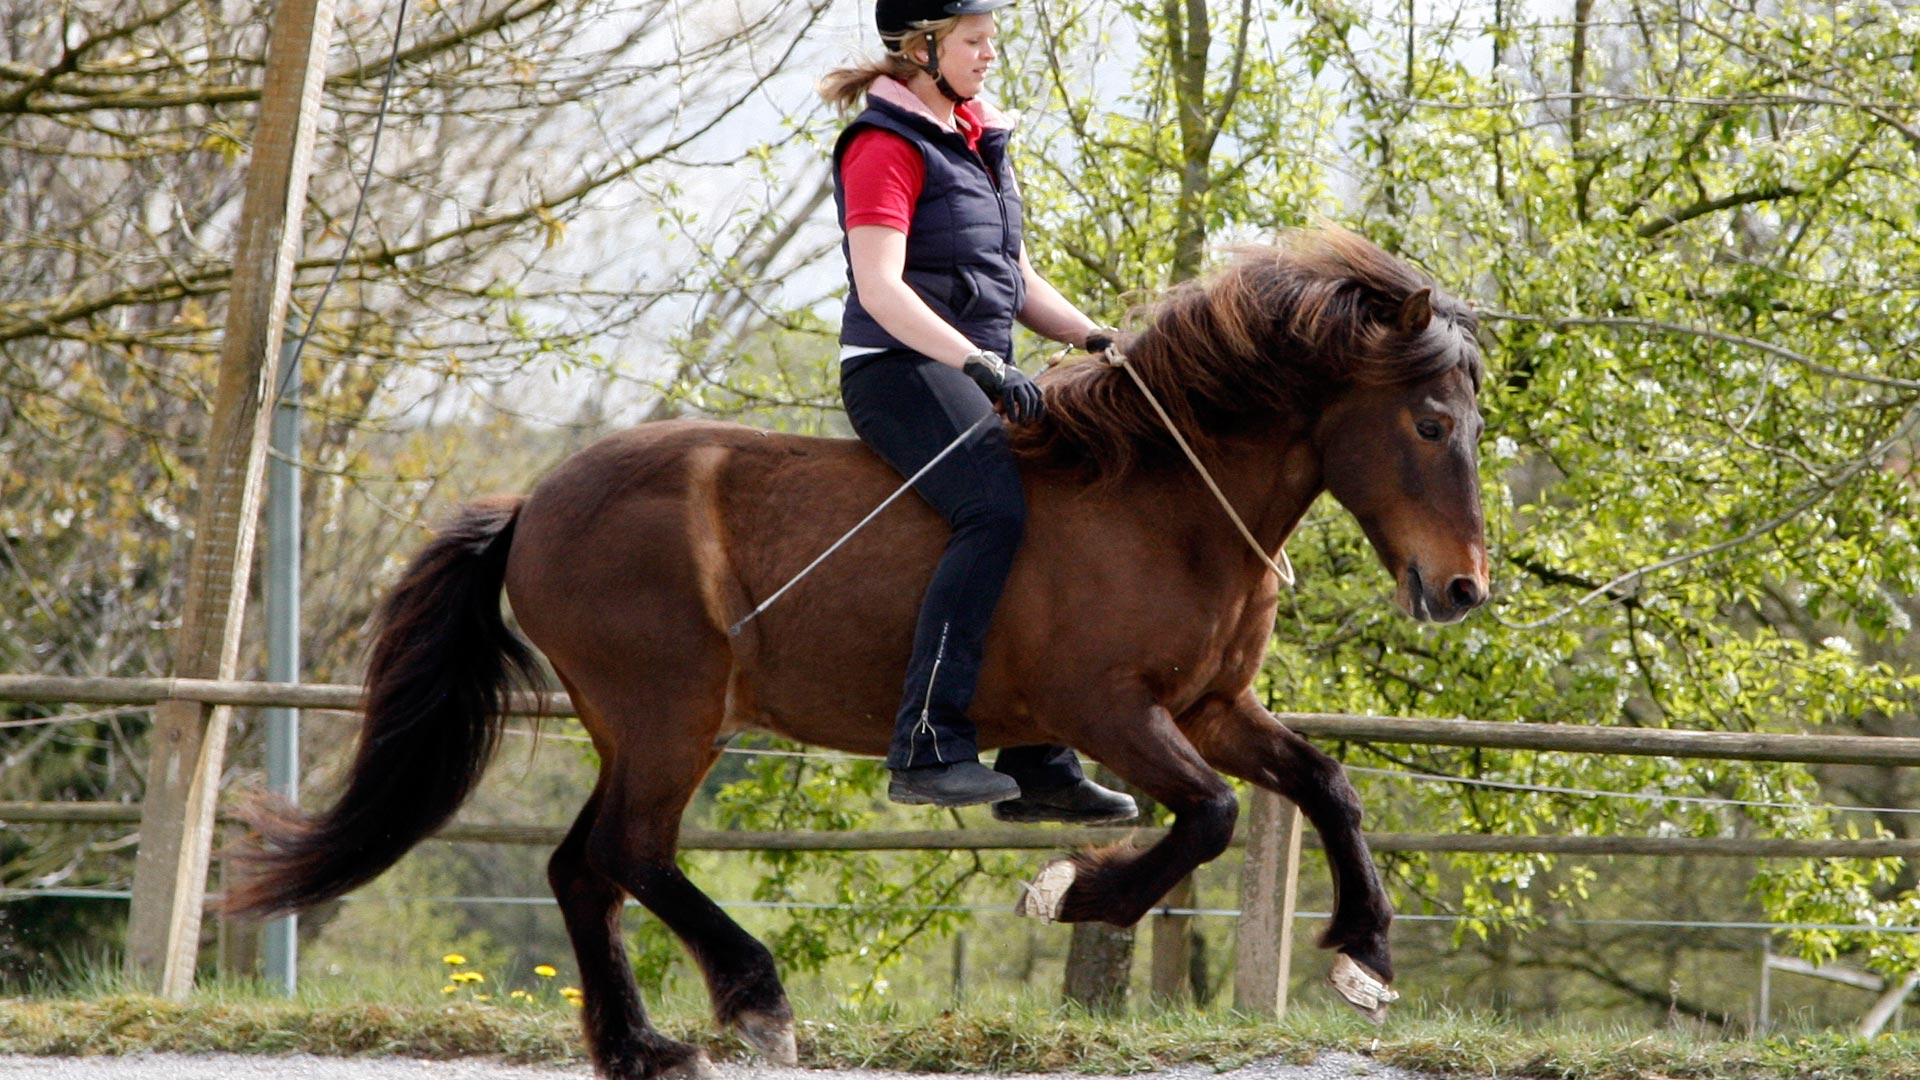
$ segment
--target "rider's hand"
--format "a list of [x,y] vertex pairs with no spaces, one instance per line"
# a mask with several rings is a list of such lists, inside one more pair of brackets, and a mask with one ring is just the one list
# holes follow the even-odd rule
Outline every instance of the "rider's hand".
[[1044,397],[1038,385],[1017,368],[1007,363],[991,351],[979,350],[966,357],[961,368],[982,390],[993,403],[1000,406],[1012,423],[1023,424],[1037,421],[1045,415]]
[[1024,424],[1038,421],[1045,415],[1046,407],[1042,390],[1033,380],[1017,368],[1010,365],[1006,369],[1002,403],[1008,417],[1016,424]]
[[1086,333],[1083,348],[1087,353],[1098,354],[1107,352],[1117,344],[1121,331],[1115,328],[1097,327]]

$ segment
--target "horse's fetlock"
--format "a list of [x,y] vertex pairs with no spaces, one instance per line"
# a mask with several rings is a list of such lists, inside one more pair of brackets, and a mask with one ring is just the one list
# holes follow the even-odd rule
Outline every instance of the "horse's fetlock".
[[737,973],[724,979],[715,979],[712,989],[712,999],[717,1021],[723,1025],[733,1025],[749,1015],[791,1021],[793,1013],[783,988],[769,965],[768,970]]

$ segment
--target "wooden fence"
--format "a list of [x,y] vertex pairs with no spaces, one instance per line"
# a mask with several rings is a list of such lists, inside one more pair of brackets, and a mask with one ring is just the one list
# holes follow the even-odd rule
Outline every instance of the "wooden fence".
[[[1920,738],[1674,731],[1279,712],[1278,719],[1305,735],[1368,742],[1713,759],[1920,766]],[[1235,1004],[1245,1012],[1284,1013],[1300,848],[1318,845],[1317,837],[1303,837],[1299,815],[1279,797],[1255,791],[1233,842],[1247,850],[1241,886],[1241,918],[1236,944]],[[1698,855],[1755,858],[1871,858],[1920,856],[1920,839],[1877,838],[1868,840],[1370,833],[1368,842],[1379,852],[1538,853],[1564,855]],[[0,675],[0,701],[142,707],[182,701],[202,705],[355,710],[360,702],[359,687],[166,678],[133,679]],[[832,832],[685,830],[681,846],[689,850],[1057,850],[1128,839],[1148,843],[1164,833],[1152,828],[994,827],[971,829]],[[139,823],[142,808],[131,803],[0,803],[0,824]],[[556,845],[564,833],[563,827],[491,825],[454,822],[437,835],[451,841]],[[511,708],[522,715],[568,716],[572,710],[562,694],[519,696]],[[1184,918],[1156,916],[1156,932],[1186,933]],[[182,888],[204,889],[204,882],[186,882]]]

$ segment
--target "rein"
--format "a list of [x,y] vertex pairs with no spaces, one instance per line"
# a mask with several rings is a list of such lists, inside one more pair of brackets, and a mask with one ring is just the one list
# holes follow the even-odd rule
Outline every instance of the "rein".
[[[1247,543],[1284,587],[1293,588],[1296,577],[1283,547],[1271,556],[1258,542],[1145,381],[1116,345],[1110,345],[1104,352],[1095,355],[1095,361],[1127,372]],[[728,628],[728,636],[738,636],[747,624],[771,606],[908,490],[923,476],[998,414],[989,413],[978,420],[811,562],[751,611]],[[1048,361],[1048,369],[1061,364],[1067,349]]]
[[1295,575],[1283,545],[1274,555],[1269,555],[1256,539],[1145,381],[1123,352],[1115,345],[1110,345],[1104,352],[1095,355],[1094,362],[1125,370],[1134,382],[1247,543],[1284,586],[1290,588],[1295,585]]
[[991,420],[997,420],[998,414],[990,411],[978,419],[888,496],[863,518],[805,567],[755,608],[728,628],[728,635],[738,637],[746,624],[758,616],[841,547],[950,454],[981,429]]

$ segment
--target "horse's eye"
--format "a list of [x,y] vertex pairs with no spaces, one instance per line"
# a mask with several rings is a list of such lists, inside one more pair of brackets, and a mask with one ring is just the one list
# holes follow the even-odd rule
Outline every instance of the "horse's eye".
[[1444,426],[1439,420],[1431,418],[1423,418],[1416,421],[1416,433],[1424,440],[1434,442],[1441,441],[1445,434]]

